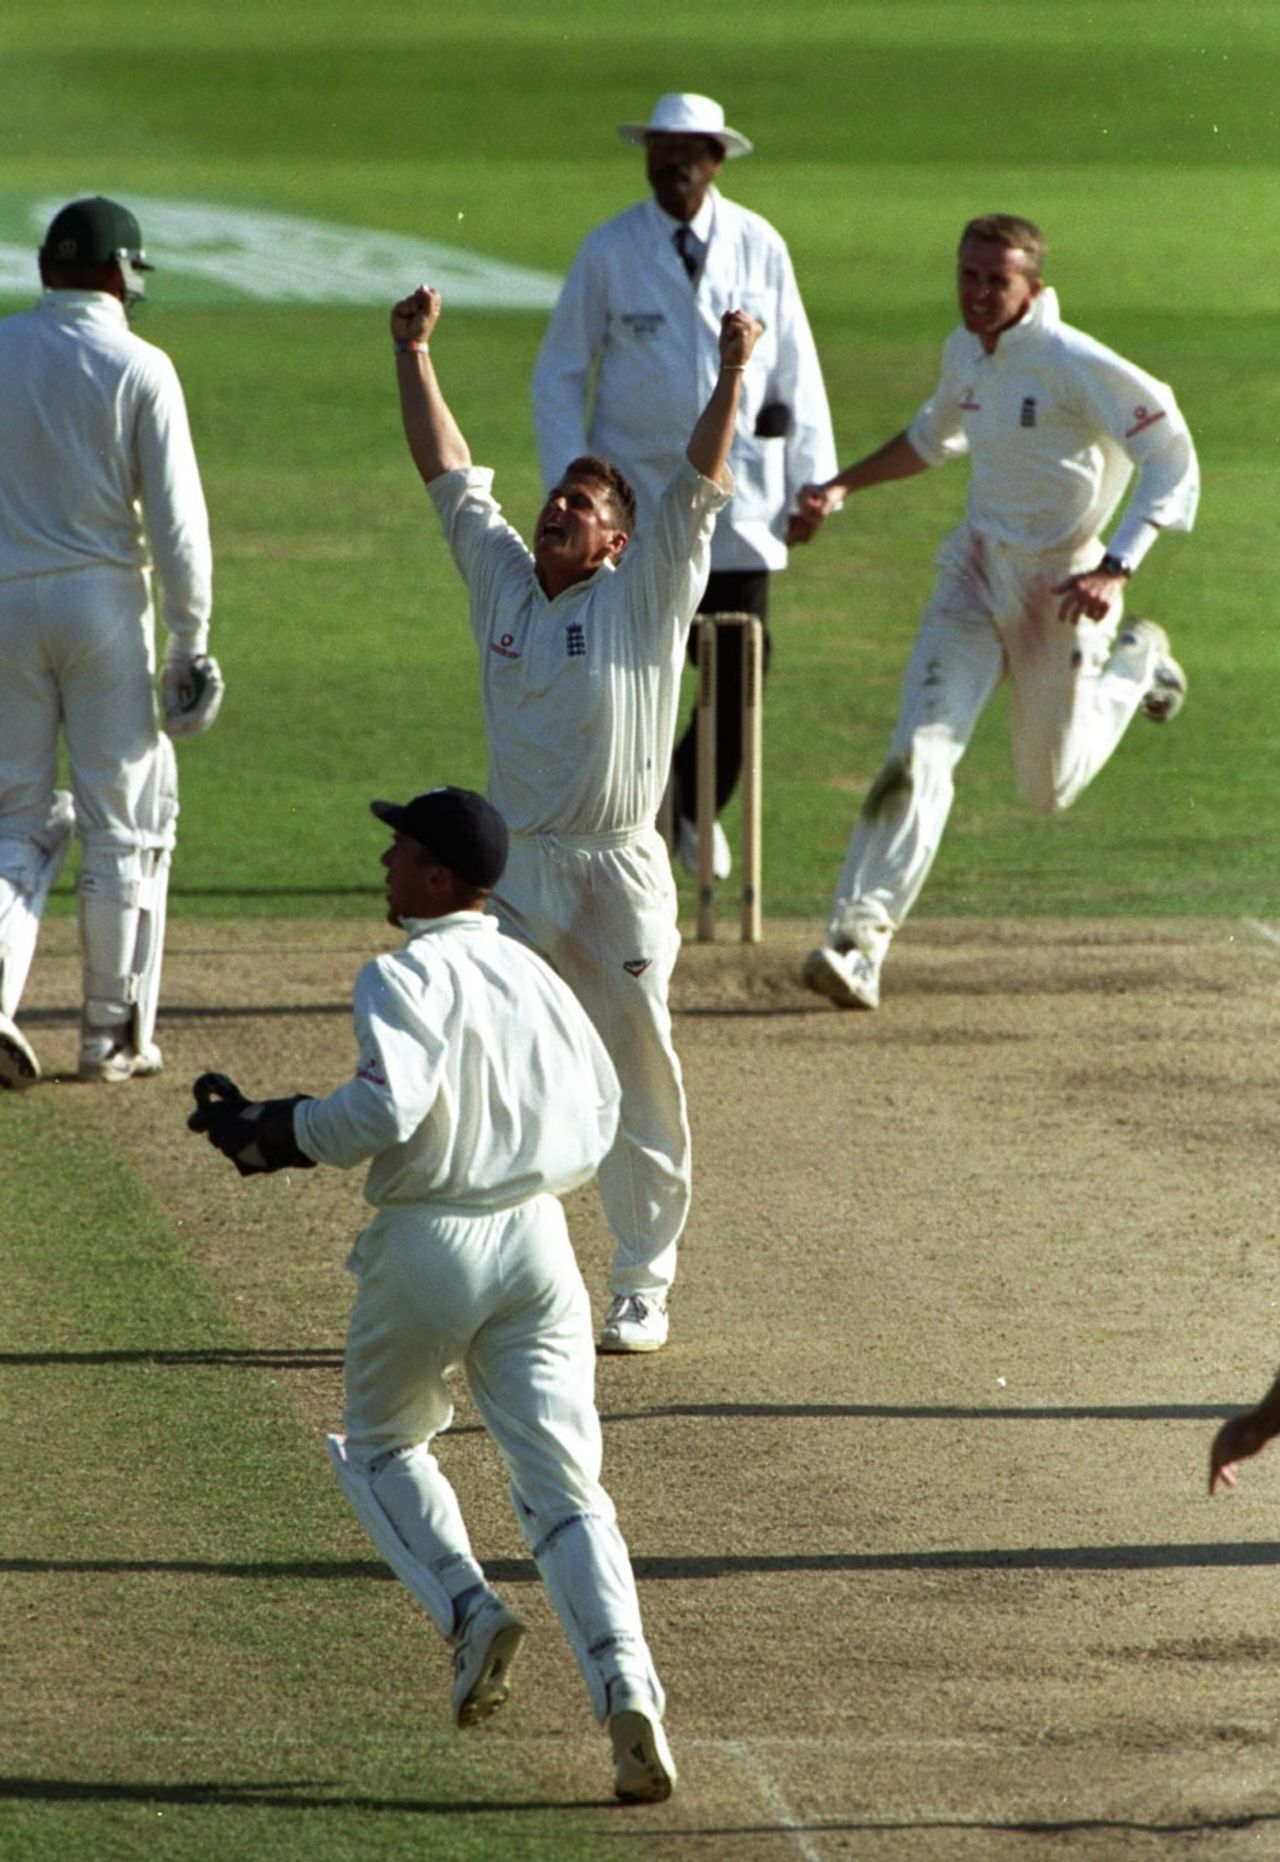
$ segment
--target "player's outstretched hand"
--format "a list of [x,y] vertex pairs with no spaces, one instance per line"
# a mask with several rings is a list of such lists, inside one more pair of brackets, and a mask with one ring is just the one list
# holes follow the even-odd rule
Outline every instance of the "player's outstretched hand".
[[1209,1493],[1214,1496],[1220,1486],[1233,1489],[1237,1483],[1237,1468],[1240,1461],[1258,1453],[1268,1438],[1259,1427],[1256,1410],[1228,1420],[1216,1433],[1210,1448]]
[[798,515],[812,526],[811,535],[829,515],[843,504],[845,494],[843,488],[834,481],[819,483],[807,483],[802,486],[797,497]]
[[764,327],[743,310],[734,309],[723,315],[719,337],[719,353],[722,366],[740,369],[748,362],[756,342]]
[[807,543],[812,540],[820,528],[823,519],[814,515],[811,511],[802,511],[798,510],[788,514],[785,541],[788,548],[796,547]]
[[424,342],[428,340],[440,316],[442,300],[440,291],[424,284],[419,286],[414,292],[394,305],[390,317],[391,332],[394,340]]
[[1051,591],[1063,597],[1059,607],[1059,618],[1064,621],[1074,623],[1083,618],[1096,622],[1103,620],[1122,593],[1126,577],[1112,576],[1098,570],[1072,576]]

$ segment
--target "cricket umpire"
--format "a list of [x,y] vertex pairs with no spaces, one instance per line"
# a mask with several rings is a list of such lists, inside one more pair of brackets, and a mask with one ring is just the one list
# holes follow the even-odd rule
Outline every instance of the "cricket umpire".
[[622,1085],[619,1137],[600,1169],[601,1195],[615,1245],[600,1346],[607,1351],[650,1352],[668,1337],[667,1299],[691,1196],[690,1136],[681,1071],[674,1047],[668,993],[680,941],[671,864],[655,826],[670,757],[684,648],[707,567],[714,518],[733,493],[728,462],[743,377],[761,329],[744,311],[726,311],[719,334],[720,370],[652,520],[633,545],[634,500],[627,480],[611,463],[592,455],[568,461],[536,520],[532,551],[501,514],[488,469],[478,468],[440,388],[428,348],[440,314],[440,294],[424,286],[392,308],[391,323],[405,436],[469,595],[469,620],[479,654],[490,796],[512,829],[511,860],[493,900],[502,927],[543,954],[577,993],[605,1043]]
[[504,1456],[519,1524],[584,1675],[595,1714],[611,1731],[616,1794],[627,1802],[666,1798],[676,1779],[662,1724],[664,1697],[644,1638],[631,1565],[601,1473],[590,1306],[557,1197],[589,1179],[610,1147],[618,1119],[618,1081],[593,1026],[568,988],[537,955],[502,933],[483,907],[506,862],[509,836],[500,814],[474,791],[439,787],[403,805],[375,801],[371,809],[393,832],[385,867],[388,920],[404,929],[406,944],[364,966],[353,991],[358,1060],[351,1080],[323,1099],[299,1097],[251,1104],[224,1075],[201,1076],[190,1122],[247,1175],[293,1166],[370,1164],[364,1194],[378,1212],[358,1238],[349,1264],[359,1281],[345,1355],[345,1435],[328,1438],[338,1481],[376,1546],[453,1647],[455,1722],[470,1727],[501,1706],[525,1627],[491,1589],[473,1553],[455,1494],[430,1449],[452,1418],[447,1375],[461,1365],[480,1416]]
[[[161,1054],[154,1042],[169,869],[177,807],[176,759],[156,720],[151,563],[158,577],[168,641],[162,684],[169,735],[193,735],[212,724],[222,693],[221,673],[207,651],[211,595],[211,550],[206,509],[179,378],[168,356],[130,331],[126,312],[144,296],[147,263],[137,218],[117,201],[96,197],[71,202],[54,216],[38,256],[44,295],[34,308],[0,321],[0,1086],[27,1088],[39,1078],[39,1061],[14,1021],[37,941],[41,911],[74,827],[84,844],[79,890],[83,994],[79,1070],[82,1080],[116,1083],[160,1070]],[[65,736],[72,794],[56,790],[59,733]]]
[[[735,479],[734,497],[718,517],[699,612],[750,612],[767,622],[770,575],[787,567],[788,549],[813,537],[823,517],[800,508],[802,487],[835,471],[837,458],[820,363],[786,243],[769,221],[723,196],[715,184],[726,161],[750,155],[753,143],[728,124],[717,100],[690,92],[659,97],[647,122],[619,124],[618,137],[642,148],[651,196],[590,231],[575,256],[542,343],[533,378],[534,421],[544,485],[553,486],[571,458],[600,453],[624,472],[635,488],[642,536],[680,459],[690,430],[718,375],[720,319],[730,307],[745,310],[763,327],[739,404],[729,463]],[[737,630],[723,630],[717,640],[716,811],[724,809],[741,770],[741,658]],[[674,751],[672,767],[677,853],[691,872],[696,866],[697,709]],[[730,848],[718,821],[714,825],[716,874],[729,877]]]

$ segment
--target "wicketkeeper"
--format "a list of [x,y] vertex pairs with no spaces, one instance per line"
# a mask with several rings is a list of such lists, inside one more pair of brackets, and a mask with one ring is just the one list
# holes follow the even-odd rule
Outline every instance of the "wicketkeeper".
[[491,1588],[473,1554],[457,1500],[431,1449],[453,1417],[447,1377],[461,1365],[477,1409],[505,1459],[518,1522],[583,1673],[595,1713],[611,1732],[616,1794],[626,1802],[667,1798],[677,1778],[663,1730],[664,1696],[644,1638],[631,1565],[601,1473],[590,1308],[558,1197],[589,1179],[610,1147],[618,1123],[618,1082],[591,1021],[544,960],[501,932],[483,908],[506,863],[508,840],[502,817],[477,793],[441,787],[404,804],[371,804],[394,835],[384,858],[389,921],[404,928],[408,942],[362,968],[353,995],[358,1057],[353,1079],[326,1097],[250,1102],[227,1077],[199,1078],[191,1122],[247,1176],[292,1167],[370,1165],[364,1193],[378,1213],[358,1238],[349,1263],[359,1282],[346,1345],[344,1435],[328,1438],[336,1478],[376,1546],[453,1647],[455,1723],[471,1727],[500,1708],[526,1627]]

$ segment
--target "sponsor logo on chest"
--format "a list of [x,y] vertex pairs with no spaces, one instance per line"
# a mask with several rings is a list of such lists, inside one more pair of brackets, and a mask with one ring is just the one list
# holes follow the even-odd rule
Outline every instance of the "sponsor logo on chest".
[[621,314],[620,320],[636,337],[647,337],[656,334],[666,321],[665,314],[661,311],[636,311]]

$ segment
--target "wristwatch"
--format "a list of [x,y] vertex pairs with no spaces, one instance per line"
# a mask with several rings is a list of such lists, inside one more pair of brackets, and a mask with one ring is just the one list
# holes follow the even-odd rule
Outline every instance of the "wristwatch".
[[1100,573],[1108,576],[1126,579],[1132,575],[1132,566],[1121,557],[1108,552],[1103,555],[1095,573]]

